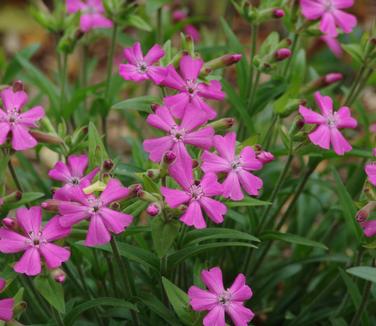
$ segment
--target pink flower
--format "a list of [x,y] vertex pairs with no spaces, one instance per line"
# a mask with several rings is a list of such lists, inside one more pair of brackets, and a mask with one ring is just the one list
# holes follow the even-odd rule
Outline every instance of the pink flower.
[[14,300],[13,298],[6,298],[8,299],[4,299],[0,300],[0,321],[9,321],[13,318],[13,314]]
[[244,274],[238,274],[238,275],[230,288],[225,289],[223,285],[222,273],[220,267],[215,267],[208,270],[203,270],[201,273],[201,278],[208,290],[204,290],[196,286],[191,286],[188,292],[190,299],[190,304],[195,311],[210,311],[204,318],[203,323],[206,326],[226,326],[225,313],[229,315],[235,326],[247,326],[249,322],[253,319],[254,313],[249,309],[244,306],[244,301],[249,300],[253,294],[251,288],[245,284],[246,280]]
[[80,22],[80,28],[83,32],[87,32],[93,29],[100,28],[111,28],[113,25],[112,21],[104,16],[105,10],[102,4],[102,0],[89,0],[85,1],[75,0],[66,0],[67,13],[74,13],[79,12],[81,13]]
[[85,241],[85,245],[90,246],[102,245],[108,243],[111,239],[111,233],[118,234],[122,233],[125,229],[133,220],[132,216],[114,210],[108,207],[114,202],[126,198],[130,193],[129,189],[122,186],[119,180],[114,179],[110,179],[106,187],[99,197],[92,195],[86,195],[81,188],[77,187],[71,189],[71,201],[61,201],[58,206],[61,216],[59,221],[62,226],[68,227],[78,223],[86,219],[90,221],[88,233]]
[[351,145],[348,142],[343,136],[339,130],[343,128],[356,128],[357,124],[357,120],[352,117],[351,116],[350,108],[346,107],[341,107],[337,112],[333,112],[333,100],[328,96],[322,96],[319,92],[315,92],[315,100],[320,109],[322,114],[317,113],[301,105],[299,111],[303,118],[305,124],[314,124],[318,126],[313,132],[309,134],[309,138],[313,144],[325,149],[329,149],[331,144],[334,150],[338,155],[342,155],[352,149]]
[[335,37],[331,37],[327,35],[323,35],[322,37],[321,35],[321,40],[325,42],[333,54],[338,58],[339,58],[342,56],[343,52],[340,42]]
[[376,133],[376,123],[374,123],[372,124],[371,125],[369,128],[369,131],[373,133]]
[[365,221],[361,223],[360,223],[363,230],[365,236],[368,237],[372,237],[376,235],[376,220],[372,220],[368,221]]
[[162,187],[161,191],[168,205],[173,208],[176,208],[183,204],[188,205],[187,209],[180,219],[184,223],[189,226],[193,226],[198,229],[206,228],[206,223],[202,211],[203,210],[214,223],[218,224],[223,222],[223,215],[225,215],[227,211],[227,207],[222,203],[211,198],[212,196],[222,195],[223,188],[217,181],[216,175],[212,173],[205,174],[201,181],[195,181],[193,177],[192,164],[191,160],[186,159],[172,164],[169,169],[169,173],[184,190],[171,189],[166,187]]
[[352,6],[354,1],[352,0],[301,0],[300,3],[302,8],[302,12],[306,19],[311,20],[321,19],[320,26],[320,30],[325,34],[331,37],[335,37],[338,35],[337,30],[337,26],[341,29],[346,33],[350,33],[356,25],[357,21],[356,17],[341,10],[348,8]]
[[37,127],[36,122],[45,116],[44,110],[41,106],[37,106],[21,114],[21,110],[28,100],[27,94],[23,91],[14,92],[11,88],[6,88],[0,93],[0,97],[3,103],[4,108],[0,110],[0,145],[4,144],[7,140],[8,137],[11,133],[11,143],[13,150],[20,151],[32,148],[37,145],[37,141],[29,134],[29,129]]
[[155,162],[160,162],[165,152],[169,151],[173,151],[178,157],[182,155],[189,155],[186,149],[185,145],[188,144],[204,149],[209,149],[212,145],[212,141],[214,134],[214,130],[211,126],[197,129],[207,122],[207,117],[205,113],[191,105],[189,105],[186,110],[180,123],[176,122],[167,107],[159,107],[154,114],[150,114],[147,119],[148,124],[165,132],[167,136],[145,140],[143,144],[144,150],[150,154],[150,159]]
[[59,181],[63,182],[64,186],[60,189],[54,194],[54,199],[59,199],[64,200],[68,195],[69,197],[69,192],[72,187],[79,187],[84,188],[90,185],[93,179],[98,172],[100,168],[96,168],[85,176],[85,171],[88,165],[88,159],[87,155],[70,155],[67,160],[67,164],[60,161],[55,164],[54,168],[50,170],[48,174],[50,178]]
[[254,150],[249,146],[244,147],[238,156],[236,153],[236,136],[235,132],[230,132],[223,136],[218,135],[214,137],[214,145],[219,155],[205,151],[202,156],[202,168],[205,173],[226,173],[227,175],[223,184],[224,187],[223,196],[235,200],[242,200],[244,197],[241,187],[250,195],[257,196],[263,185],[263,181],[258,177],[248,172],[261,169],[263,165],[261,161],[257,159]]
[[[368,177],[368,179],[371,184],[376,187],[376,162],[371,162],[365,165],[365,171]],[[373,155],[376,156],[376,148],[374,148],[373,151]]]
[[126,64],[120,64],[119,68],[119,72],[122,77],[126,80],[131,80],[136,82],[140,82],[146,80],[151,79],[154,83],[159,84],[166,78],[167,74],[167,69],[163,67],[153,66],[153,64],[159,61],[164,55],[164,51],[159,44],[155,44],[149,51],[144,58],[143,56],[140,43],[136,42],[132,47],[124,49],[124,55],[128,63]]
[[0,252],[5,253],[15,253],[24,252],[23,256],[14,266],[14,270],[18,273],[23,273],[29,276],[33,276],[38,275],[41,271],[41,256],[43,257],[46,264],[49,269],[54,269],[60,266],[64,262],[68,260],[71,252],[67,249],[56,245],[51,242],[67,237],[71,231],[71,228],[63,227],[59,224],[59,217],[54,217],[48,221],[46,225],[42,228],[42,212],[40,207],[36,206],[29,209],[25,208],[21,208],[17,209],[16,214],[17,222],[20,227],[20,234],[11,230],[3,228],[0,229]]
[[184,114],[185,109],[189,103],[191,103],[198,108],[203,110],[207,115],[208,119],[213,119],[217,116],[215,110],[206,103],[203,99],[224,100],[224,94],[222,91],[220,82],[213,80],[208,84],[198,82],[199,75],[204,62],[200,59],[194,59],[188,55],[184,55],[180,61],[180,71],[181,75],[180,76],[172,65],[168,65],[168,76],[162,83],[162,85],[178,90],[178,94],[165,97],[163,102],[174,111],[172,111],[176,117],[181,118]]
[[261,163],[266,164],[271,162],[275,160],[275,158],[273,154],[269,152],[262,150],[262,151],[256,154],[256,157]]

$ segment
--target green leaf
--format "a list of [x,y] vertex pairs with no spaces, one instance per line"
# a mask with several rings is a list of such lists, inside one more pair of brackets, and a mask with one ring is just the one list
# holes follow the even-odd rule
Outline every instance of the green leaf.
[[94,124],[95,123],[90,122],[89,125],[88,135],[89,147],[89,165],[90,169],[95,168],[93,167],[101,166],[103,162],[107,159],[108,159],[108,155],[102,141],[102,139],[99,134]]
[[168,298],[174,310],[179,318],[184,324],[189,326],[197,324],[200,320],[200,315],[192,311],[190,308],[188,295],[178,287],[164,277],[162,277],[162,283]]
[[233,229],[214,227],[203,229],[197,230],[193,230],[187,233],[184,238],[184,244],[198,243],[202,241],[211,240],[224,239],[245,240],[251,242],[259,242],[260,240],[252,235],[244,232]]
[[61,313],[65,313],[65,308],[64,291],[62,286],[60,283],[56,282],[50,277],[43,276],[39,276],[33,280],[36,288],[41,295],[45,298],[47,302],[55,308]]
[[358,242],[361,240],[362,236],[360,228],[357,223],[355,218],[357,210],[355,205],[349,193],[343,183],[338,173],[334,167],[332,167],[332,174],[333,174],[339,199],[340,205],[344,215],[348,229],[356,236]]
[[357,63],[362,64],[363,62],[363,52],[361,47],[360,44],[341,44],[341,45],[343,48]]
[[156,216],[152,221],[151,226],[152,232],[152,236],[154,248],[159,257],[164,257],[173,244],[179,232],[180,223],[176,220],[166,221],[160,216]]
[[278,231],[267,231],[263,233],[262,233],[260,237],[263,240],[279,240],[294,244],[318,248],[328,250],[328,249],[324,244],[311,240],[305,238],[294,234],[277,232]]
[[204,252],[206,252],[211,249],[215,249],[227,247],[241,247],[256,248],[256,246],[252,244],[245,242],[219,242],[215,243],[211,243],[198,245],[194,245],[188,246],[180,250],[179,250],[172,254],[168,255],[168,265],[170,268],[178,264],[188,258],[193,257]]
[[73,325],[75,321],[79,318],[81,314],[88,310],[101,306],[107,306],[116,307],[138,311],[136,306],[133,304],[124,300],[115,298],[104,297],[102,298],[98,298],[83,302],[75,307],[65,316],[64,321],[64,325],[68,326]]
[[168,309],[166,307],[158,298],[151,294],[147,294],[140,297],[138,298],[147,308],[151,310],[163,319],[170,325],[175,326],[180,324],[173,313]]
[[240,207],[259,206],[264,206],[271,205],[271,202],[265,201],[260,200],[252,197],[244,197],[246,198],[241,201],[227,201],[223,203],[225,203],[227,207]]
[[159,187],[151,178],[144,174],[143,173],[142,179],[143,177],[143,187],[146,191],[151,193],[155,193],[159,194],[160,192]]
[[[120,255],[130,260],[140,264],[148,268],[151,268],[158,272],[160,266],[158,257],[154,254],[147,250],[131,245],[119,241],[117,242],[119,249]],[[105,251],[112,252],[110,245],[105,245],[103,246],[97,246],[96,248],[100,249]],[[79,241],[77,244],[84,246],[83,242]]]
[[26,204],[29,204],[45,196],[43,193],[35,192],[27,192],[22,194],[22,198],[19,201],[7,204],[4,204],[1,208],[1,209],[6,211],[8,210],[17,208],[22,206]]
[[157,104],[161,103],[160,98],[153,96],[140,96],[142,97],[137,97],[125,100],[115,104],[112,107],[112,109],[124,110],[133,111],[140,111],[144,112],[151,113],[151,105],[156,103]]
[[376,283],[376,269],[375,267],[363,266],[356,266],[358,267],[353,267],[346,270],[349,273],[357,277]]
[[138,15],[133,14],[133,15],[128,16],[127,19],[128,24],[141,30],[149,32],[152,31],[152,27],[141,17]]

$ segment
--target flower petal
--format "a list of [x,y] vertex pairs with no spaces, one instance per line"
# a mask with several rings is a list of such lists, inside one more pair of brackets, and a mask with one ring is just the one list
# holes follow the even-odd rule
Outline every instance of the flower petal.
[[335,152],[339,155],[343,155],[344,153],[352,150],[352,146],[349,143],[343,136],[341,132],[336,128],[331,128],[330,131],[330,135],[331,143]]
[[180,221],[184,223],[189,226],[193,226],[197,229],[201,229],[206,228],[206,223],[203,216],[202,212],[201,207],[198,201],[194,200],[189,205],[187,209],[184,214],[180,217]]
[[168,71],[167,76],[163,81],[161,84],[161,85],[178,90],[182,91],[185,90],[185,82],[182,78],[177,72],[173,65],[171,65],[171,64],[167,66]]
[[4,299],[0,300],[0,320],[5,322],[9,321],[13,318],[13,314],[14,300],[13,298],[6,298],[8,299]]
[[210,197],[213,196],[222,195],[223,191],[223,186],[218,182],[217,177],[215,173],[209,172],[204,175],[200,183],[205,194],[205,195]]
[[151,126],[158,129],[162,130],[166,132],[169,132],[172,127],[176,125],[176,123],[170,111],[167,107],[163,106],[157,108],[156,112],[152,114],[149,114],[146,120],[147,123]]
[[327,13],[324,13],[321,19],[320,26],[320,30],[325,34],[331,37],[337,37],[338,35],[337,29],[336,27],[334,15],[330,12],[325,12]]
[[99,214],[100,214],[107,229],[113,233],[118,234],[124,232],[125,228],[129,226],[132,222],[134,218],[130,215],[109,209],[110,208],[101,208]]
[[201,58],[195,59],[188,55],[185,55],[181,58],[180,63],[180,70],[182,77],[186,80],[194,81],[197,80],[204,62]]
[[36,247],[32,247],[28,249],[27,249],[23,255],[18,262],[14,265],[14,269],[17,273],[21,273],[25,274],[29,276],[33,276],[38,275],[41,271],[41,261],[39,251]]
[[164,81],[168,74],[168,72],[167,68],[163,67],[160,67],[150,66],[147,71],[147,73],[146,73],[151,80],[156,84],[158,85],[162,83]]
[[37,127],[36,122],[41,119],[45,116],[45,112],[43,108],[44,107],[38,106],[30,109],[24,113],[20,114],[19,119],[20,117],[20,119],[19,123],[27,127]]
[[313,132],[308,135],[309,138],[313,144],[317,145],[322,148],[327,149],[331,148],[330,147],[330,130],[328,126],[326,125],[319,125]]
[[340,10],[334,10],[333,14],[336,24],[346,33],[351,33],[356,26],[357,24],[357,18],[353,15]]
[[218,201],[208,197],[202,197],[200,200],[200,204],[201,204],[205,212],[212,221],[217,224],[222,223],[223,223],[224,217],[224,216],[227,212],[227,206],[224,204]]
[[213,144],[213,139],[215,132],[213,128],[211,127],[206,127],[186,134],[184,138],[184,142],[202,149],[206,149],[207,150],[211,148]]
[[223,281],[222,272],[220,268],[218,267],[214,267],[208,270],[203,270],[201,273],[201,278],[202,280],[209,290],[209,291],[218,295],[223,293],[225,290],[223,286]]
[[67,160],[68,161],[68,165],[70,169],[72,177],[76,177],[81,178],[84,174],[89,162],[88,163],[88,159],[87,155],[70,155]]
[[203,321],[203,325],[206,326],[225,326],[225,312],[224,307],[220,305],[216,305],[204,318]]
[[336,113],[337,123],[337,125],[336,123],[337,128],[356,128],[357,126],[357,120],[351,116],[351,113],[350,108],[346,107],[341,107]]
[[106,205],[115,201],[123,199],[128,196],[130,192],[128,188],[124,187],[119,180],[115,179],[110,179],[108,182],[106,187],[102,193],[101,192],[100,198],[102,202],[103,205]]
[[231,169],[230,163],[228,161],[221,157],[213,153],[206,151],[202,154],[201,158],[202,160],[201,168],[205,173],[212,172],[218,173],[223,172],[229,172]]
[[52,179],[60,181],[66,183],[70,180],[72,176],[70,170],[66,164],[60,161],[56,163],[53,169],[52,169],[48,172],[48,176]]
[[67,249],[56,245],[51,243],[46,243],[48,244],[41,245],[39,249],[41,253],[45,260],[46,264],[49,269],[54,269],[60,267],[63,262],[67,261],[70,257],[70,251]]
[[226,311],[230,316],[232,320],[236,326],[247,326],[249,323],[254,317],[254,313],[249,309],[243,306],[243,304],[235,303],[231,303],[226,309]]
[[191,131],[207,123],[207,115],[203,112],[190,103],[186,107],[181,123],[181,127],[188,131]]
[[323,15],[325,11],[325,7],[320,1],[314,0],[300,0],[300,4],[303,16],[307,19],[310,20],[315,20],[319,18]]
[[144,61],[149,65],[151,65],[158,61],[163,57],[165,53],[163,49],[159,44],[155,44],[148,52],[144,58]]
[[40,232],[42,219],[42,211],[41,207],[38,206],[34,206],[29,209],[25,208],[18,208],[16,212],[16,218],[18,223],[24,231],[26,235],[32,232],[37,235]]
[[[8,137],[10,130],[11,129],[9,124],[4,122],[0,122],[0,145],[4,144],[6,141]],[[0,110],[1,112],[1,108]]]
[[248,146],[247,146],[242,149],[242,150],[240,154],[240,159],[242,168],[248,170],[254,171],[255,170],[259,170],[263,167],[263,163],[259,160],[256,157],[256,155],[252,147]]
[[167,96],[163,98],[164,103],[167,107],[171,109],[172,114],[176,117],[180,119],[184,116],[185,110],[190,100],[189,96],[186,92],[182,92],[171,96]]
[[137,68],[137,67],[131,64],[120,64],[119,67],[119,74],[126,80],[130,80],[136,82],[141,82],[148,79],[149,78],[147,74],[145,73],[140,73]]
[[111,235],[105,226],[103,221],[101,217],[98,215],[93,215],[90,221],[90,223],[88,233],[85,241],[85,245],[90,247],[93,246],[102,245],[108,243],[111,239]]
[[49,220],[44,227],[42,233],[44,238],[49,242],[50,242],[67,237],[71,232],[71,228],[69,227],[64,227],[62,226],[60,221],[61,217],[59,216],[55,216]]
[[207,84],[201,83],[198,85],[198,89],[199,95],[207,99],[217,100],[220,101],[224,100],[225,96],[224,92],[222,90],[222,86],[220,82],[216,80],[212,80]]
[[244,195],[241,189],[238,174],[234,171],[230,171],[230,172],[227,176],[223,184],[224,189],[223,194],[224,198],[229,198],[235,201],[239,201],[243,199]]
[[316,112],[301,105],[299,108],[299,112],[302,117],[303,117],[304,121],[304,123],[309,124],[322,124],[326,122],[326,119],[320,114]]
[[172,139],[171,136],[166,136],[157,138],[149,139],[148,139],[143,142],[143,148],[145,152],[149,153],[149,159],[153,161],[154,162],[159,163],[162,159],[164,154],[168,151],[172,149],[173,145],[174,144]]
[[218,135],[214,137],[214,145],[219,154],[228,161],[230,162],[234,160],[235,159],[236,139],[236,133],[234,132],[229,132],[224,136],[220,136]]
[[243,169],[240,169],[238,172],[239,179],[242,186],[245,191],[250,195],[254,196],[258,196],[259,194],[259,190],[263,187],[263,183],[262,179]]
[[217,296],[214,294],[208,291],[201,289],[196,286],[191,286],[188,291],[188,295],[190,298],[190,306],[191,304],[193,310],[198,311],[210,310],[214,308],[218,303]]
[[183,204],[187,203],[191,198],[191,197],[187,192],[180,190],[167,188],[165,187],[161,187],[161,192],[163,196],[164,196],[167,203],[171,208],[176,208]]
[[315,100],[321,111],[324,116],[326,116],[332,114],[333,110],[333,103],[332,99],[328,96],[323,96],[319,93],[321,92],[315,92],[314,96]]
[[252,296],[253,295],[252,291],[250,287],[246,285],[246,279],[244,275],[245,274],[239,274],[234,281],[229,290],[231,293],[231,300],[234,301],[242,301],[249,300]]
[[4,107],[6,111],[12,111],[10,110],[20,111],[23,106],[25,105],[28,100],[28,95],[23,91],[12,92],[14,91],[10,87],[5,89],[0,92],[0,97],[3,103]]
[[33,138],[25,127],[20,124],[16,124],[12,126],[12,146],[16,151],[20,151],[32,148],[36,146],[37,145],[37,141]]
[[24,251],[29,247],[28,240],[29,239],[13,231],[8,230],[3,228],[0,228],[0,252],[5,253],[15,253],[19,252]]

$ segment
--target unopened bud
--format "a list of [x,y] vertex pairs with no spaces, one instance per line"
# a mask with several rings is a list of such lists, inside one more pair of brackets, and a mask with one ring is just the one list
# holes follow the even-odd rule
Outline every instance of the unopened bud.
[[266,164],[271,162],[276,159],[275,158],[273,154],[269,152],[262,150],[261,152],[256,155],[256,158],[264,164]]
[[18,191],[15,191],[3,197],[2,200],[3,204],[8,203],[13,203],[18,201],[22,199],[22,192]]
[[279,61],[285,60],[285,59],[289,58],[292,54],[291,50],[287,48],[280,48],[282,49],[278,49],[275,53],[275,58]]
[[62,201],[54,199],[50,199],[43,202],[41,203],[41,207],[47,211],[51,211],[54,212],[58,211],[59,206],[61,202]]
[[64,140],[58,136],[56,135],[51,134],[42,132],[37,130],[30,130],[29,133],[39,142],[41,142],[51,144],[59,145],[64,143]]
[[194,169],[198,167],[199,165],[199,164],[198,160],[194,160],[196,159],[192,160],[192,169]]
[[103,163],[103,170],[107,171],[111,171],[114,165],[113,161],[111,160],[105,160]]
[[220,57],[218,57],[212,60],[207,62],[202,68],[200,73],[204,75],[208,75],[211,71],[229,66],[238,63],[242,58],[242,54],[227,54]]
[[14,82],[12,88],[14,93],[15,92],[24,91],[24,85],[22,81],[20,80],[18,80]]
[[3,224],[5,228],[9,229],[14,230],[17,228],[17,224],[16,219],[8,217],[6,217],[2,220],[2,224]]
[[134,184],[132,185],[131,185],[127,188],[130,190],[130,194],[134,196],[138,196],[138,195],[143,189],[142,185],[140,184]]
[[150,169],[146,171],[146,175],[153,180],[158,179],[160,176],[160,169]]
[[154,103],[155,104],[151,104],[151,109],[153,112],[157,112],[156,111],[159,107],[159,105]]
[[212,127],[215,131],[223,129],[228,129],[232,127],[235,123],[235,119],[230,117],[229,118],[225,118],[214,121],[208,124],[208,126]]
[[119,202],[113,202],[112,204],[111,202],[110,208],[116,211],[120,209],[121,206]]
[[375,210],[376,206],[376,201],[371,201],[357,212],[356,214],[356,218],[357,222],[361,223],[367,220],[370,214]]
[[149,216],[154,217],[160,214],[161,210],[161,208],[159,204],[154,202],[154,203],[149,204],[146,211]]
[[137,193],[137,197],[141,199],[142,200],[149,202],[154,202],[158,201],[158,198],[157,198],[153,195],[150,193],[143,190],[142,190]]
[[168,165],[173,163],[174,162],[176,158],[176,154],[172,151],[169,151],[164,154],[163,159],[164,163],[168,164]]
[[329,85],[337,82],[343,79],[343,75],[340,73],[329,73],[324,77],[326,85]]
[[172,14],[172,18],[173,22],[178,22],[185,19],[186,17],[187,19],[187,13],[185,11],[181,10],[175,10]]
[[51,271],[50,274],[53,280],[58,283],[64,283],[66,278],[66,274],[62,269],[58,268]]
[[281,18],[285,16],[285,13],[283,9],[277,8],[273,10],[273,17],[279,19],[277,18]]

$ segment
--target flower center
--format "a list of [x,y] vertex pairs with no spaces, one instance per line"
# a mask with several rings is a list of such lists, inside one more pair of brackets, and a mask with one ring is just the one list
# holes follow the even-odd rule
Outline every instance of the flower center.
[[102,203],[100,199],[93,198],[89,198],[91,199],[88,199],[90,208],[89,209],[89,213],[91,214],[95,214],[99,212],[102,206]]
[[235,170],[239,169],[241,166],[240,158],[235,158],[235,160],[233,160],[230,164],[232,169]]
[[334,9],[333,5],[332,0],[326,0],[324,4],[325,8],[325,11],[329,12],[333,10]]
[[27,244],[33,247],[38,248],[43,244],[47,243],[47,242],[42,236],[42,232],[39,232],[36,234],[32,231],[28,233],[28,236],[30,238],[26,240]]
[[196,94],[198,85],[197,82],[195,80],[187,80],[186,83],[186,89],[188,93],[192,96]]
[[141,61],[137,63],[137,71],[142,74],[146,73],[148,69],[148,68],[147,64],[143,61]]
[[337,124],[337,119],[336,114],[331,114],[327,116],[327,124],[329,127],[330,128],[335,128]]
[[226,305],[225,306],[229,304],[231,300],[231,293],[228,291],[224,291],[223,293],[218,296],[218,303],[222,305]]
[[176,126],[173,126],[170,131],[170,134],[174,141],[175,142],[181,142],[185,139],[184,138],[186,132],[184,128],[181,128],[181,129]]
[[20,119],[20,115],[19,114],[16,110],[11,110],[13,111],[8,112],[8,122],[13,125],[17,123]]
[[80,184],[80,179],[76,177],[72,177],[69,182],[71,185],[76,186]]
[[199,200],[204,194],[204,192],[201,185],[199,184],[194,184],[190,187],[189,191],[192,198],[193,199],[195,200]]

